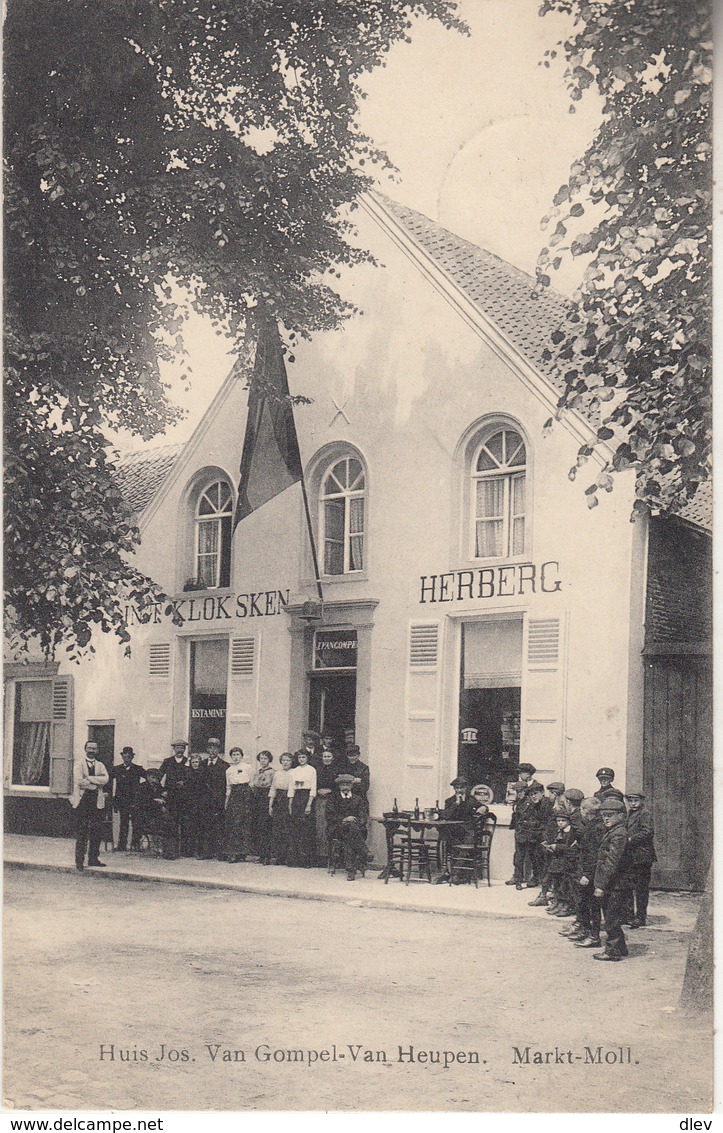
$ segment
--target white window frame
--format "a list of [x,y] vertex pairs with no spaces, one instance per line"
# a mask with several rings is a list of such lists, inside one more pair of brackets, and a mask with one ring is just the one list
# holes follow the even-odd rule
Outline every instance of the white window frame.
[[[365,465],[356,453],[350,452],[336,455],[324,468],[319,482],[319,545],[322,561],[320,565],[322,574],[329,579],[341,578],[348,575],[363,575],[366,569],[368,508],[367,503],[367,474]],[[326,503],[340,499],[344,501],[343,546],[343,570],[338,573],[329,573],[325,570],[326,518]],[[349,460],[354,460],[360,466],[363,486],[357,489],[345,489],[327,494],[325,490],[326,479],[342,461],[347,463],[347,480]],[[363,523],[361,532],[351,532],[351,501],[355,499],[363,499]],[[359,539],[362,549],[362,565],[356,569],[351,566],[351,538]]]
[[[469,470],[470,498],[470,536],[469,543],[470,559],[474,561],[499,561],[524,557],[528,546],[528,507],[529,477],[528,442],[521,430],[512,424],[500,422],[485,429],[474,448]],[[502,528],[502,553],[498,555],[477,555],[477,522],[485,522],[485,517],[477,516],[477,487],[480,481],[503,481]],[[482,451],[493,437],[501,432],[516,434],[525,450],[525,464],[521,466],[502,465],[499,470],[477,471],[477,465]],[[524,497],[524,511],[512,513],[513,499],[512,482],[521,477],[525,478]],[[523,547],[517,551],[513,551],[514,523],[515,519],[523,519]],[[487,522],[498,522],[491,517]]]
[[[208,559],[212,557],[212,553],[206,552],[201,556],[200,547],[200,528],[202,523],[216,523],[218,534],[218,549],[215,553],[216,560],[213,583],[205,583],[203,589],[220,589],[220,575],[222,560],[222,523],[223,519],[230,516],[233,523],[234,501],[233,489],[228,481],[220,477],[211,481],[198,491],[194,516],[194,579],[200,583],[202,576],[200,570],[200,558]],[[205,495],[219,483],[229,491],[229,500],[226,510],[200,515],[200,505]],[[232,552],[233,532],[229,552],[229,560]],[[229,585],[231,572],[231,562],[229,562]]]
[[[28,677],[10,679],[6,685],[6,693],[8,709],[6,716],[7,721],[6,732],[6,751],[10,757],[5,760],[5,786],[9,793],[27,795],[50,796],[51,792],[50,782],[46,785],[20,784],[14,783],[13,778],[16,700],[16,691],[18,686],[24,683],[46,681],[51,685],[51,707],[49,744],[51,757],[53,740],[52,727],[53,723],[52,710],[52,696],[53,676],[42,674],[34,675],[28,673]],[[49,776],[51,772],[49,767]]]

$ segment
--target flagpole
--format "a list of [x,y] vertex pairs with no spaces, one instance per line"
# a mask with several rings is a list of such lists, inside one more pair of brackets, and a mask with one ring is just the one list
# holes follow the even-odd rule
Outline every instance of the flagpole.
[[302,494],[311,548],[317,588],[319,599],[323,604],[323,595],[315,540],[313,531],[305,479],[302,471],[301,482]]

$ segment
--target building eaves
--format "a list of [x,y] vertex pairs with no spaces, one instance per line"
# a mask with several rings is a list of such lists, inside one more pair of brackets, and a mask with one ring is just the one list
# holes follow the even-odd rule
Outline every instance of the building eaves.
[[184,447],[183,443],[121,453],[116,466],[116,481],[126,503],[137,513],[143,512],[166,478]]

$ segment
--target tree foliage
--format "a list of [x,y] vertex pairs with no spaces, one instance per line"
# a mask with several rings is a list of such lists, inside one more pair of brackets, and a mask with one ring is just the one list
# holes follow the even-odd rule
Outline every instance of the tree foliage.
[[85,648],[95,625],[126,638],[120,596],[159,595],[127,562],[138,536],[114,484],[104,430],[119,424],[147,439],[175,420],[158,367],[183,349],[176,286],[239,343],[247,320],[260,304],[284,322],[292,336],[333,325],[349,311],[331,286],[332,272],[367,258],[349,242],[350,226],[339,211],[369,186],[371,167],[385,159],[355,125],[362,75],[381,64],[392,43],[408,38],[415,17],[425,16],[461,30],[453,0],[160,0],[64,0],[9,0],[5,32],[6,510],[6,578],[11,628],[19,641],[37,633],[47,652],[62,640]]
[[587,88],[596,87],[603,99],[602,122],[585,154],[572,165],[568,181],[558,190],[551,215],[542,221],[550,234],[537,264],[538,285],[546,288],[565,255],[589,260],[565,325],[554,334],[550,352],[566,381],[557,414],[571,408],[587,410],[597,422],[597,441],[580,449],[578,468],[596,449],[608,458],[597,480],[586,489],[590,507],[596,505],[598,489],[612,490],[614,472],[633,467],[636,475],[636,506],[666,511],[684,504],[710,474],[711,360],[711,7],[706,0],[545,0],[541,13],[562,12],[573,18],[572,32],[562,47],[573,110]]

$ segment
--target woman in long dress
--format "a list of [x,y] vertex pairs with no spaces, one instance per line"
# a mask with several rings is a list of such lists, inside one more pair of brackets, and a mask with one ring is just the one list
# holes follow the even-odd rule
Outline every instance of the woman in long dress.
[[254,849],[261,863],[265,865],[271,864],[271,817],[269,811],[269,795],[274,776],[271,752],[265,750],[258,753],[257,758],[258,768],[252,782],[252,804],[253,838]]
[[312,810],[317,788],[317,777],[315,768],[309,764],[309,752],[302,748],[296,753],[298,765],[291,770],[288,791],[290,822],[290,859],[289,864],[306,868],[313,866],[315,857],[315,828]]
[[225,848],[225,855],[227,860],[232,863],[244,861],[250,850],[251,818],[251,790],[252,768],[244,761],[242,748],[234,746],[229,753],[230,765],[226,772]]
[[327,865],[329,850],[327,834],[327,820],[326,811],[329,798],[336,785],[336,778],[339,773],[337,762],[333,751],[328,748],[321,751],[320,761],[317,771],[317,790],[316,801],[314,805],[315,817],[317,862],[321,865]]

